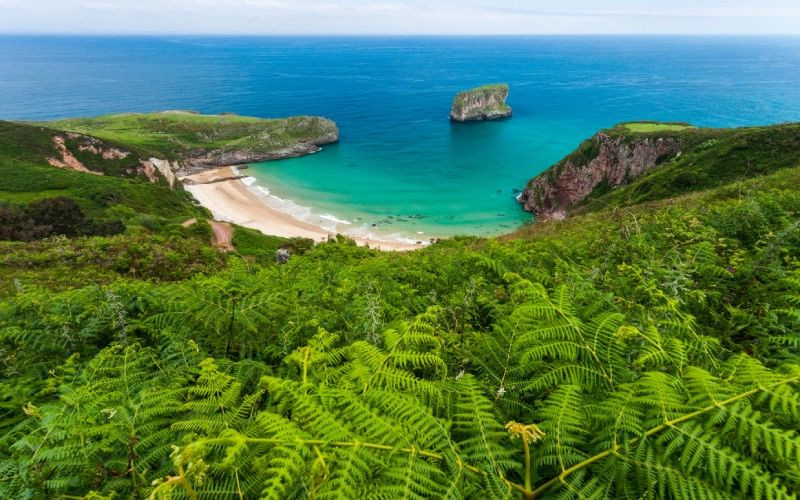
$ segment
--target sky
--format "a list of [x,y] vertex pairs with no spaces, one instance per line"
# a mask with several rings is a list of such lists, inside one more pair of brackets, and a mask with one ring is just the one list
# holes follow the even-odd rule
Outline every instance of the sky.
[[447,35],[468,34],[759,34],[800,34],[800,0],[443,0],[0,0],[0,33],[179,34],[433,34]]

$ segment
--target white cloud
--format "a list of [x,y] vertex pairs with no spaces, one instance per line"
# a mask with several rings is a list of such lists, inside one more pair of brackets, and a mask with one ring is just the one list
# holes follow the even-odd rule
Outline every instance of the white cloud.
[[800,3],[795,0],[762,0],[757,3],[744,0],[667,0],[656,3],[633,0],[605,0],[602,10],[594,0],[543,0],[535,3],[519,0],[498,1],[478,0],[150,0],[0,0],[0,31],[10,32],[195,33],[287,34],[414,33],[449,34],[472,33],[478,34],[599,33],[800,33]]

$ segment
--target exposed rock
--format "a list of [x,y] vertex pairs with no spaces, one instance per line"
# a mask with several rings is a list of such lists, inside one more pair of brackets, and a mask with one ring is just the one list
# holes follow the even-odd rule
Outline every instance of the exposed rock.
[[492,84],[461,92],[455,96],[450,113],[451,120],[460,122],[471,121],[492,120],[512,116],[512,109],[506,103],[509,91],[508,84]]
[[[315,153],[321,150],[321,146],[336,143],[339,139],[339,131],[335,123],[331,120],[313,117],[306,117],[310,124],[312,120],[321,122],[321,130],[319,135],[296,143],[284,148],[262,151],[254,151],[249,149],[233,150],[199,150],[191,151],[184,155],[183,161],[186,173],[193,173],[200,170],[224,166],[233,166],[298,157]],[[308,125],[308,123],[300,122],[294,125],[300,128]],[[265,143],[269,143],[270,136],[263,137]]]
[[[149,160],[140,162],[142,164],[151,166],[163,176],[168,182],[170,187],[172,188],[177,180],[177,177],[174,172],[179,170],[180,166],[178,162],[170,162],[166,160],[155,158],[150,158]],[[154,182],[152,178],[150,182]]]
[[[105,160],[123,160],[134,154],[92,136],[68,132],[64,135],[58,134],[53,136],[53,143],[60,157],[48,157],[47,160],[50,165],[60,168],[65,168],[84,173],[96,175],[104,175],[104,173],[90,168],[78,159],[67,144],[68,139],[74,149],[77,144],[77,151],[97,156]],[[174,172],[180,169],[179,163],[157,158],[151,158],[147,160],[139,160],[139,165],[135,170],[125,169],[129,175],[141,175],[145,177],[152,183],[158,182],[161,177],[165,178],[171,187],[174,187],[177,177]]]
[[277,263],[282,264],[287,264],[291,257],[291,251],[286,248],[279,248],[276,252],[275,258]]
[[[127,151],[124,151],[115,147],[109,147],[103,148],[100,144],[99,139],[94,141],[91,141],[87,144],[81,144],[78,149],[83,152],[88,152],[96,155],[100,155],[103,159],[109,160],[114,159],[126,159],[131,153]],[[72,136],[76,134],[68,134]],[[88,136],[83,136],[88,138]]]
[[[316,116],[294,116],[285,118],[263,119],[233,115],[200,115],[192,111],[172,110],[158,113],[142,114],[133,113],[94,118],[85,118],[44,122],[47,127],[59,130],[58,134],[68,138],[67,147],[75,157],[81,159],[89,171],[103,172],[107,175],[142,175],[154,182],[163,177],[173,186],[177,173],[192,174],[208,169],[296,157],[317,152],[321,146],[339,141],[339,130],[332,120]],[[145,146],[136,141],[128,147],[125,138],[115,140],[101,139],[92,136],[120,138],[114,126],[128,127],[132,138],[142,133],[152,141]],[[63,168],[81,168],[70,159],[55,157],[52,163]],[[102,160],[119,162],[106,168]],[[97,159],[87,160],[88,155],[96,155]],[[181,121],[191,116],[185,125]]]
[[60,154],[61,158],[51,157],[47,158],[48,163],[54,167],[70,169],[75,171],[97,175],[103,175],[102,173],[93,171],[88,168],[79,161],[66,146],[65,139],[63,136],[57,135],[52,137],[54,145]]
[[322,150],[319,146],[337,142],[338,137],[327,136],[313,142],[301,143],[283,149],[262,153],[245,150],[229,151],[191,151],[184,160],[186,171],[190,173],[195,171],[224,166],[230,166],[292,158],[314,153]]
[[535,214],[538,219],[564,219],[571,209],[591,195],[598,188],[607,188],[612,189],[626,184],[670,158],[680,155],[683,141],[675,137],[656,138],[651,136],[610,136],[602,131],[582,144],[580,149],[529,182],[525,190],[519,195],[518,200],[526,210]]

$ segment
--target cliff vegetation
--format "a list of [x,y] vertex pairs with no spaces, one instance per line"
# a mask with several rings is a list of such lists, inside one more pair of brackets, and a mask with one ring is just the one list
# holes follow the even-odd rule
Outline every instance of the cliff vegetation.
[[641,122],[623,124],[600,132],[585,141],[571,154],[530,181],[519,198],[524,208],[541,218],[561,218],[575,212],[623,206],[668,198],[688,192],[712,188],[751,176],[768,174],[800,163],[800,125],[794,124],[728,129],[695,128],[687,124]]

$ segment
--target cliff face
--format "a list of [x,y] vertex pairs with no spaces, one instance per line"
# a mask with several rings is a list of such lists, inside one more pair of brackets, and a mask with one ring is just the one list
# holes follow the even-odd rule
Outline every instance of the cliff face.
[[492,120],[512,116],[512,109],[506,103],[509,91],[508,84],[497,84],[480,87],[457,94],[453,102],[450,115],[451,120],[459,122],[471,121]]
[[674,137],[666,137],[660,138],[648,136],[633,137],[621,136],[613,137],[601,132],[582,144],[579,150],[530,181],[518,199],[526,211],[534,213],[538,219],[565,218],[569,210],[591,195],[596,190],[612,189],[626,184],[668,159],[680,155],[682,150],[682,141]]

